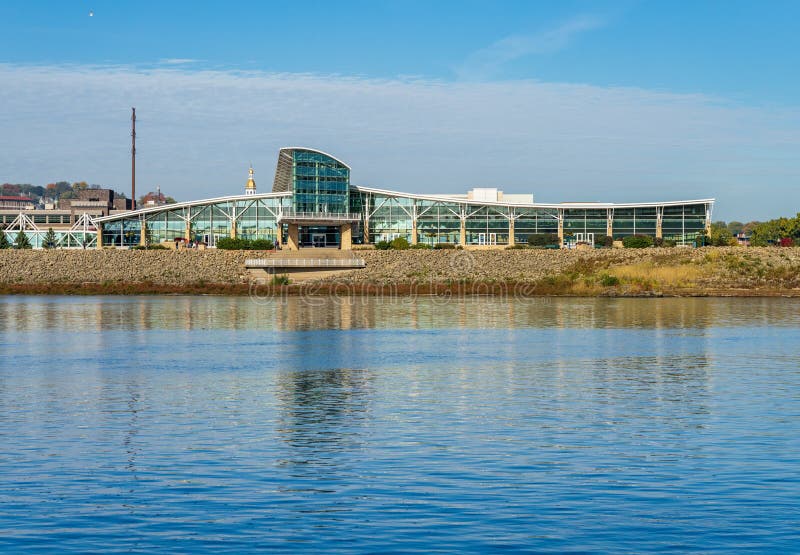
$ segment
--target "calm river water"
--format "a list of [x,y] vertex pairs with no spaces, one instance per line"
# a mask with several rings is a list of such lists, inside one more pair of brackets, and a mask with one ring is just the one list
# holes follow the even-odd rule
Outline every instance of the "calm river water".
[[0,552],[242,552],[264,550],[295,552],[429,552],[556,551],[799,552],[800,538],[800,301],[787,299],[360,299],[262,300],[210,297],[8,297],[0,299]]

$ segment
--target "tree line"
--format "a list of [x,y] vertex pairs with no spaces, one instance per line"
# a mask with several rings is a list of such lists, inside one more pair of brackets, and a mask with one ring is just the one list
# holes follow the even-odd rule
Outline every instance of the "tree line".
[[[102,189],[107,188],[96,184],[91,185],[84,181],[75,182],[59,181],[54,183],[50,183],[45,186],[40,186],[28,184],[17,184],[5,183],[0,186],[0,195],[9,196],[27,196],[35,200],[44,199],[45,202],[65,199],[76,198],[78,191],[90,189]],[[114,193],[115,197],[123,198],[127,198],[125,194],[115,191]]]
[[800,212],[794,217],[782,217],[763,222],[755,221],[745,223],[734,221],[728,223],[721,221],[713,222],[708,236],[709,244],[719,246],[738,244],[735,235],[742,233],[750,237],[750,244],[754,246],[767,246],[771,245],[790,246],[800,243]]
[[[42,198],[44,202],[52,202],[77,198],[79,190],[110,189],[96,184],[89,184],[84,181],[73,182],[59,181],[45,186],[40,186],[29,184],[19,184],[5,183],[0,186],[0,195],[7,196],[26,196],[36,201]],[[148,201],[153,201],[157,204],[172,204],[176,202],[174,198],[159,192],[151,191],[139,197],[138,202],[140,206],[146,205]],[[113,195],[117,198],[127,199],[126,194],[115,190]]]

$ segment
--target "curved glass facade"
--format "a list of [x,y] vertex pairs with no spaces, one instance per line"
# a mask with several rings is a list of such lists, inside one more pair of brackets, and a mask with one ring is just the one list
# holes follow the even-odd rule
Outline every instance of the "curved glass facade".
[[124,215],[107,217],[103,223],[103,246],[131,246],[183,239],[215,245],[217,239],[224,237],[235,237],[249,239],[268,239],[275,241],[278,237],[278,216],[281,210],[289,207],[289,195],[275,195],[265,196],[253,195],[235,199],[225,199],[218,202],[184,203],[137,211],[138,216]]
[[296,149],[292,151],[293,161],[292,184],[293,204],[296,211],[307,213],[347,213],[349,208],[350,169],[339,161],[325,154],[313,151]]
[[413,244],[449,243],[470,246],[512,245],[526,242],[531,234],[557,234],[563,244],[605,234],[620,238],[630,235],[642,234],[674,240],[680,244],[693,244],[709,225],[713,199],[679,202],[632,204],[572,203],[558,204],[517,204],[409,194],[350,185],[350,167],[332,156],[307,148],[281,149],[272,193],[220,198],[151,208],[109,216],[96,220],[102,227],[102,244],[106,246],[130,246],[183,239],[213,244],[221,237],[280,240],[282,244],[296,247],[362,244],[403,237]]

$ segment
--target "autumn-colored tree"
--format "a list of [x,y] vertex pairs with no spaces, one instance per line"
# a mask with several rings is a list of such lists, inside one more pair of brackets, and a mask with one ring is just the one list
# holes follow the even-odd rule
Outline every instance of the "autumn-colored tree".
[[762,246],[772,244],[781,244],[781,240],[789,238],[796,239],[800,238],[800,212],[795,218],[788,218],[784,217],[760,223],[753,227],[751,244],[755,246]]
[[160,192],[154,192],[152,191],[140,197],[138,203],[141,205],[145,205],[149,202],[153,202],[160,205],[163,204],[173,204],[177,201],[172,197],[166,196]]

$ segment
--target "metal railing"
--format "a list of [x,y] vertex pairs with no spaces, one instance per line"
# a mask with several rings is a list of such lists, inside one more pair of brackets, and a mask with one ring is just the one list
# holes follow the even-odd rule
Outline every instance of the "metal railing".
[[366,266],[364,259],[357,258],[335,259],[313,259],[300,258],[296,259],[247,259],[245,262],[245,267],[250,268],[290,268],[299,267],[312,268],[335,267],[349,267],[358,268]]
[[333,221],[357,221],[361,220],[361,213],[313,212],[298,211],[291,209],[282,209],[278,216],[278,219],[318,220]]
[[98,201],[90,200],[72,199],[70,203],[70,207],[107,207],[111,204],[105,201],[96,200]]

